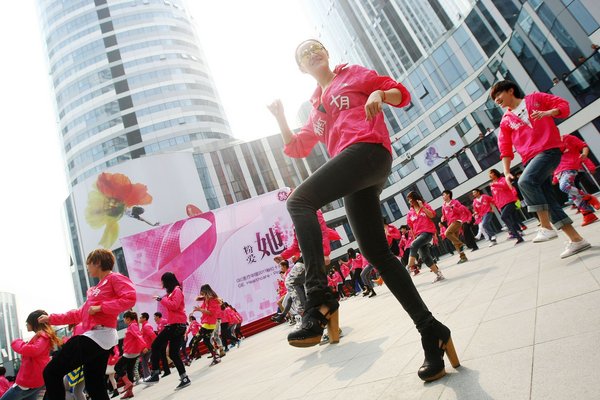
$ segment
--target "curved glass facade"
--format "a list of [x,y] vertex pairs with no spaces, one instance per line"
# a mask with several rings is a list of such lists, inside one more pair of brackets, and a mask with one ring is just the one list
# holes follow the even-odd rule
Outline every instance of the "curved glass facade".
[[231,132],[203,53],[183,1],[131,0],[75,0],[69,1],[37,0],[59,119],[59,125],[70,184],[74,185],[96,172],[124,161],[140,157],[148,153],[188,149],[212,141],[231,138]]

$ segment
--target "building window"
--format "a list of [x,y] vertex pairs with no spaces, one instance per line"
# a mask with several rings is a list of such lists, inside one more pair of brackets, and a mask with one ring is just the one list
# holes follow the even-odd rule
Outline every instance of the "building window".
[[482,170],[486,170],[494,165],[500,161],[500,154],[497,143],[497,138],[495,134],[490,134],[485,136],[481,141],[475,143],[471,146],[471,150],[473,154],[480,166]]
[[467,154],[463,152],[463,153],[458,154],[457,159],[463,170],[468,179],[469,179],[473,177],[478,174],[477,173]]
[[451,190],[459,185],[459,183],[451,169],[451,167],[446,163],[439,167],[436,172],[440,181],[443,185],[445,190]]
[[589,12],[586,7],[582,4],[580,0],[573,0],[567,7],[575,19],[581,26],[588,36],[590,35],[600,28],[598,22]]
[[396,201],[394,198],[390,198],[386,202],[394,218],[393,219],[394,221],[399,219],[403,216]]
[[441,196],[441,192],[434,178],[431,174],[428,174],[424,179],[424,181],[431,195],[434,199],[440,196]]

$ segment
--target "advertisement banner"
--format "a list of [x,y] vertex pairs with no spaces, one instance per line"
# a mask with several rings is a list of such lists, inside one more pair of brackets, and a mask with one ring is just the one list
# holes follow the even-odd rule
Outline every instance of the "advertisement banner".
[[430,170],[435,168],[447,159],[458,152],[464,146],[464,142],[454,127],[444,134],[438,139],[422,151],[415,155],[413,157],[421,173],[424,174]]
[[120,245],[119,238],[135,234],[197,214],[208,209],[193,158],[192,153],[172,153],[168,154],[148,156],[125,162],[87,179],[74,188],[73,194],[80,241],[84,255],[97,248],[117,249]]
[[173,272],[182,284],[188,313],[199,303],[195,300],[203,284],[209,284],[223,300],[234,306],[244,318],[245,324],[273,314],[277,307],[277,279],[279,275],[279,268],[272,259],[281,253],[292,240],[293,228],[285,203],[291,190],[286,188],[250,199],[219,209],[203,213],[133,235],[120,238],[130,277],[135,284],[138,295],[136,311],[152,313],[157,309],[157,303],[151,296],[164,294],[160,278],[166,272]]

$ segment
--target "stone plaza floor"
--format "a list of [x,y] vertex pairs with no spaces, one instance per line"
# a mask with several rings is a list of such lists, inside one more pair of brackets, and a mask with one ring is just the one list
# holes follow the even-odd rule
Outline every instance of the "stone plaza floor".
[[287,345],[286,336],[292,328],[284,324],[246,339],[239,348],[231,350],[218,366],[209,367],[210,360],[204,356],[187,369],[193,384],[177,392],[172,389],[179,383],[176,371],[154,386],[138,385],[134,388],[135,398],[142,400],[185,399],[366,399],[370,400],[383,399],[566,400],[600,399],[600,222],[581,228],[581,216],[571,212],[576,228],[593,245],[591,249],[566,259],[560,259],[566,237],[559,232],[559,238],[545,243],[532,244],[537,221],[529,221],[524,244],[513,246],[514,241],[506,240],[506,232],[498,235],[499,245],[489,248],[486,241],[479,241],[480,251],[467,251],[469,262],[456,266],[457,256],[443,258],[439,264],[447,280],[432,285],[433,275],[424,269],[414,280],[426,303],[435,316],[450,328],[462,366],[455,370],[446,362],[447,376],[433,383],[423,383],[416,373],[423,360],[420,338],[411,321],[385,286],[376,288],[378,295],[372,298],[354,297],[340,304],[340,322],[344,335],[339,344],[300,349]]

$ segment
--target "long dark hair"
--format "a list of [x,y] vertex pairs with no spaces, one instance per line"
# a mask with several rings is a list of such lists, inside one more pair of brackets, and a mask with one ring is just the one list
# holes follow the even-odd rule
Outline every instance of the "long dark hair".
[[218,297],[217,293],[213,290],[209,284],[205,284],[201,286],[200,291],[200,296],[201,296],[205,298],[218,298]]
[[46,311],[42,310],[35,310],[29,314],[25,322],[30,325],[32,329],[32,331],[36,333],[41,331],[47,334],[53,344],[58,347],[62,344],[61,340],[57,336],[54,330],[50,324],[46,323],[40,323],[38,320],[40,316],[44,315],[48,315]]
[[177,279],[174,273],[170,272],[165,272],[161,277],[161,279],[163,286],[168,294],[172,293],[177,286],[181,286],[180,282]]

